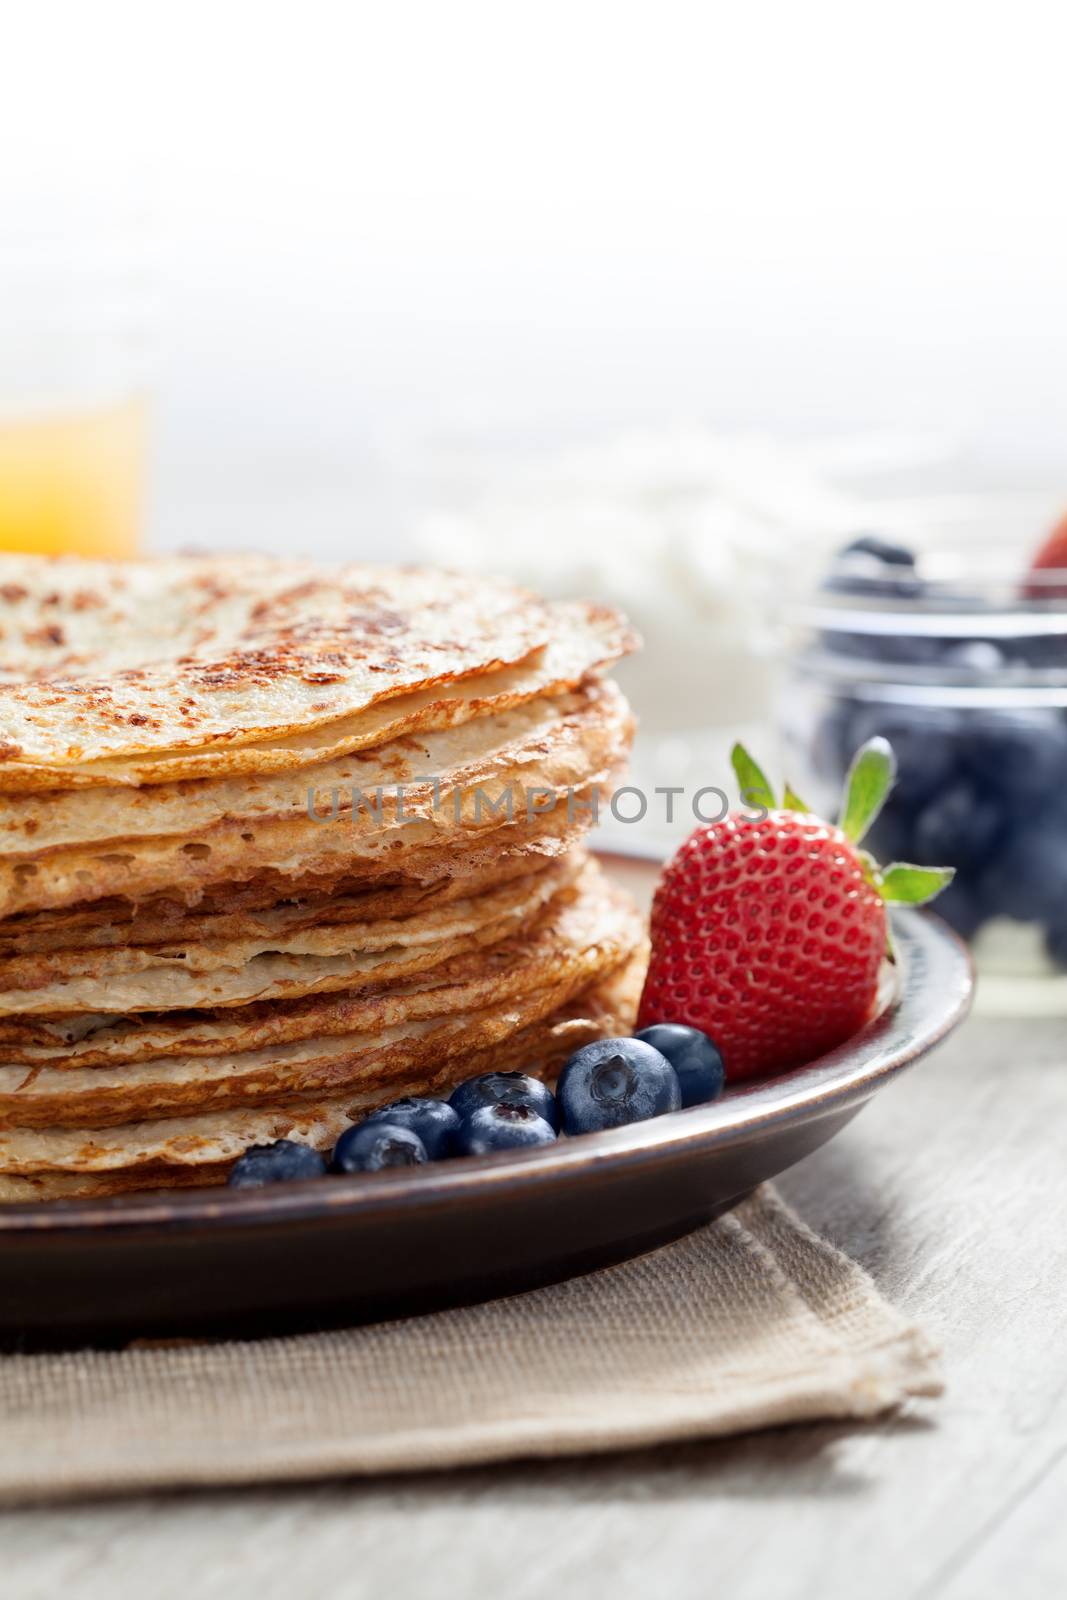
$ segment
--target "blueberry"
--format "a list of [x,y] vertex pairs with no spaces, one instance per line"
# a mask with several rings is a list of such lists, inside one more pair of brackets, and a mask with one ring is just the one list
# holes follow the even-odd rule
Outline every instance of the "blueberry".
[[953,866],[966,870],[979,868],[986,862],[1002,829],[1003,813],[995,798],[982,794],[973,783],[963,780],[952,785],[930,800],[915,819],[913,837],[913,857],[920,864]]
[[1020,818],[1028,817],[1034,803],[1061,792],[1067,787],[1067,727],[1052,713],[1019,711],[987,714],[972,721],[968,731],[964,753],[968,768],[984,790],[1001,796],[1012,806]]
[[651,1046],[666,1058],[678,1076],[683,1108],[713,1101],[722,1094],[725,1083],[724,1065],[718,1048],[707,1034],[694,1028],[677,1024],[659,1023],[642,1030],[634,1037]]
[[563,1068],[556,1088],[563,1130],[570,1135],[621,1126],[679,1109],[682,1102],[678,1075],[662,1053],[643,1041],[631,1038],[608,1038],[587,1044],[572,1055]]
[[846,698],[834,699],[824,714],[817,721],[812,740],[811,759],[816,776],[837,791],[853,754],[852,733],[852,721],[855,714],[854,702]]
[[233,1166],[227,1180],[229,1185],[238,1188],[255,1188],[277,1183],[321,1177],[326,1171],[326,1162],[318,1151],[309,1146],[298,1142],[282,1139],[270,1144],[250,1146]]
[[555,1132],[559,1130],[559,1118],[555,1098],[545,1084],[532,1076],[517,1072],[490,1072],[465,1081],[455,1088],[450,1098],[450,1104],[461,1120],[469,1118],[476,1110],[497,1105],[520,1106],[528,1107],[547,1122]]
[[1018,921],[1051,923],[1060,918],[1067,903],[1067,836],[1060,827],[1022,823],[1007,835],[978,879],[976,886],[982,908],[986,916],[1005,915]]
[[884,565],[892,565],[914,569],[915,559],[913,553],[905,546],[892,543],[876,535],[860,535],[841,549],[835,559],[841,559],[856,555],[869,555]]
[[915,572],[915,557],[905,544],[895,544],[889,539],[882,539],[878,533],[862,533],[855,539],[849,539],[833,557],[833,566],[848,566],[849,561],[854,563],[869,562],[876,566],[895,566],[902,571]]
[[478,1106],[461,1122],[457,1137],[458,1153],[462,1155],[482,1155],[502,1150],[545,1145],[555,1142],[556,1133],[552,1126],[529,1105],[495,1102]]
[[940,663],[944,649],[944,641],[940,636],[924,632],[902,633],[884,636],[880,647],[873,652],[877,659],[905,666],[932,666]]
[[977,639],[968,639],[947,644],[941,659],[943,666],[965,675],[973,677],[989,677],[1002,671],[1006,664],[1005,653],[991,640]]
[[922,585],[916,573],[914,555],[904,547],[871,535],[858,537],[836,553],[823,586],[828,591],[849,594],[866,595],[889,600],[913,600],[921,591]]
[[940,708],[860,702],[852,719],[849,732],[850,755],[873,736],[883,736],[893,747],[898,770],[892,799],[904,810],[916,807],[955,777],[961,761],[961,719],[953,712]]
[[983,920],[982,910],[979,900],[972,887],[958,876],[938,895],[933,909],[963,938],[969,940],[974,936]]
[[1067,922],[1057,921],[1049,926],[1046,931],[1045,938],[1046,949],[1051,960],[1060,968],[1067,968]]
[[346,1130],[337,1141],[331,1161],[331,1172],[340,1173],[373,1172],[388,1168],[416,1166],[428,1162],[427,1150],[420,1137],[407,1126],[380,1121],[366,1121]]
[[1039,670],[1061,669],[1067,660],[1067,636],[1064,632],[1019,634],[1005,643],[1006,651],[1012,660],[1025,666]]
[[[864,839],[864,845],[881,862],[917,860],[915,842],[915,814],[891,793],[886,805],[875,819]],[[932,864],[949,864],[938,862]]]
[[455,1138],[460,1119],[456,1112],[448,1102],[438,1099],[422,1097],[406,1097],[374,1110],[363,1119],[363,1126],[385,1123],[410,1129],[422,1141],[429,1159],[434,1161],[446,1158],[454,1153]]
[[851,627],[823,627],[820,636],[823,649],[834,655],[903,666],[930,666],[940,661],[944,646],[939,636],[923,631],[858,631],[853,617]]

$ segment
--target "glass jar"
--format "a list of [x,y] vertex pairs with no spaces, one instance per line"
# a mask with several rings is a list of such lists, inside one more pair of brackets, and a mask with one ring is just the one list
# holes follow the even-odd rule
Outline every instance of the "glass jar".
[[794,611],[779,707],[786,771],[806,802],[832,816],[852,753],[876,734],[888,738],[898,758],[898,783],[866,842],[879,859],[955,866],[956,877],[935,907],[973,947],[987,1007],[1015,1011],[1067,1010],[1067,572],[994,571],[979,559],[967,563],[930,557],[917,569],[826,587]]

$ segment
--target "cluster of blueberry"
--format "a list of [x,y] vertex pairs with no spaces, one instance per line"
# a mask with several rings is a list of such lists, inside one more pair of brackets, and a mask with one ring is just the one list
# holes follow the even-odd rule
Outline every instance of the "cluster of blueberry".
[[233,1166],[228,1182],[234,1187],[254,1187],[336,1173],[371,1172],[393,1167],[408,1167],[442,1159],[552,1143],[560,1133],[574,1135],[618,1127],[719,1098],[726,1080],[720,1051],[705,1033],[680,1025],[659,1023],[630,1038],[609,1038],[586,1045],[569,1058],[560,1075],[555,1095],[541,1080],[518,1072],[492,1072],[462,1082],[447,1100],[409,1096],[378,1109],[340,1135],[329,1162],[315,1149],[288,1139],[250,1148]]
[[[1058,707],[997,708],[974,704],[937,704],[936,693],[885,702],[840,686],[815,731],[813,755],[818,778],[838,784],[855,750],[875,734],[890,740],[899,766],[896,784],[868,839],[879,859],[955,866],[955,881],[938,897],[937,910],[965,937],[971,938],[984,922],[999,915],[1042,926],[1051,958],[1067,967],[1067,722]],[[867,635],[864,648],[885,660],[969,667],[978,677],[997,683],[1004,658],[1005,642],[900,635]],[[849,592],[881,583],[880,595],[906,599],[917,591],[911,553],[873,539],[858,541],[839,557],[827,586]],[[1056,633],[1029,643],[1030,650],[1057,651],[1067,665],[1067,634]],[[870,563],[881,564],[881,580],[871,573]],[[855,565],[862,559],[862,581]]]

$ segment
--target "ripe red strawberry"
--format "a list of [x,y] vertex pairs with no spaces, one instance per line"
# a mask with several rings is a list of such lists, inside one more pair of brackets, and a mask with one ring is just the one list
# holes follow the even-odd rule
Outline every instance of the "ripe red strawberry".
[[1065,514],[1051,531],[1031,561],[1029,570],[1031,574],[1044,574],[1045,576],[1034,579],[1026,585],[1024,592],[1029,599],[1062,600],[1067,592],[1063,582],[1057,582],[1051,574],[1064,572],[1067,568],[1067,514]]
[[787,787],[783,809],[776,809],[768,781],[739,745],[733,760],[748,811],[697,829],[665,868],[654,901],[651,924],[652,956],[637,1018],[639,1030],[658,1022],[682,1023],[710,1034],[723,1056],[728,1080],[736,1081],[777,1072],[817,1057],[854,1033],[871,1015],[887,945],[886,901],[923,903],[951,881],[952,870],[896,865],[882,872],[858,843],[884,803],[896,769],[887,741],[874,738],[857,754],[849,774],[839,827],[818,820]]
[[1048,535],[1031,562],[1031,570],[1057,569],[1062,570],[1067,569],[1067,514],[1065,514]]

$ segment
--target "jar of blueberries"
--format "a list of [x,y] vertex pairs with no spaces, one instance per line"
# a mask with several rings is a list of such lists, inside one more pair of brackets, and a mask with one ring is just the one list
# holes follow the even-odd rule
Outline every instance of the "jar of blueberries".
[[966,560],[932,551],[917,558],[909,549],[880,538],[864,536],[842,550],[816,592],[794,609],[780,707],[785,766],[792,782],[811,807],[831,816],[852,754],[867,738],[885,736],[896,753],[899,774],[892,794],[866,841],[879,860],[955,866],[956,877],[934,907],[972,945],[988,1002],[996,990],[998,1009],[1067,1008],[1067,570],[1013,563],[995,551]]

